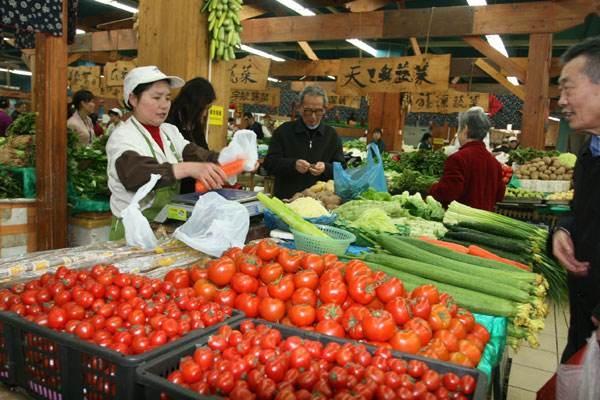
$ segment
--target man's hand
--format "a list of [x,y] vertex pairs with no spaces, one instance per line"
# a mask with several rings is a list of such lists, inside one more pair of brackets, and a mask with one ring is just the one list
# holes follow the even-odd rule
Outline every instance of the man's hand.
[[577,276],[587,276],[590,266],[589,262],[581,262],[576,259],[574,253],[574,244],[569,234],[562,230],[557,230],[553,236],[553,254],[566,269],[571,273]]
[[300,159],[298,159],[295,166],[297,171],[301,174],[305,174],[309,170],[310,166],[310,164],[308,161]]
[[325,163],[323,162],[318,162],[309,168],[309,172],[314,176],[318,176],[322,174],[325,170]]

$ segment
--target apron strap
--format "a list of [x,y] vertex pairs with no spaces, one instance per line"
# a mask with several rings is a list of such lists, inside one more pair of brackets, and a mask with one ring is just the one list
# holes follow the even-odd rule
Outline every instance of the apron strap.
[[[153,157],[156,159],[156,153],[154,149],[152,144],[148,138],[144,133],[142,129],[133,118],[132,122],[144,139],[149,148],[151,152]],[[168,134],[164,133],[166,138],[169,143],[169,148],[175,157],[178,163],[179,162],[183,162],[182,158],[176,150],[176,149],[171,139]]]

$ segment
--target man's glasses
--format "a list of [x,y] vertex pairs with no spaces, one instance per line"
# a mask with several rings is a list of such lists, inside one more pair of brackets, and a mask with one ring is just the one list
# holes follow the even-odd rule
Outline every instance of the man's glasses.
[[324,116],[323,115],[325,111],[324,109],[317,109],[303,108],[303,114],[305,117],[309,117],[313,115],[313,114],[318,117]]

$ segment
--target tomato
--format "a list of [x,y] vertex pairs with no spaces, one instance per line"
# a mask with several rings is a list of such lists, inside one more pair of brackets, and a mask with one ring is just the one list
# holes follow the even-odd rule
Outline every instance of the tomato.
[[332,303],[340,305],[344,303],[348,294],[346,286],[343,282],[330,280],[329,281],[321,282],[319,289],[319,297],[322,303]]
[[184,288],[190,286],[190,280],[189,276],[188,271],[180,268],[176,268],[169,271],[165,276],[164,281],[169,282],[173,284],[175,288]]
[[214,299],[215,302],[222,305],[226,305],[230,307],[234,307],[237,295],[234,291],[229,288],[225,288],[223,289],[217,290]]
[[364,317],[369,311],[363,306],[355,305],[357,306],[352,306],[345,311],[341,322],[344,329],[347,333],[350,338],[357,340],[364,339],[364,329],[362,323]]
[[396,298],[405,296],[404,286],[402,282],[398,278],[394,277],[389,277],[382,283],[376,288],[376,294],[380,301],[385,304]]
[[319,307],[317,311],[316,316],[317,321],[328,320],[333,320],[341,324],[344,313],[340,306],[336,304],[328,304],[324,304]]
[[344,278],[342,270],[335,268],[331,268],[324,271],[320,278],[320,282],[324,282],[329,280],[340,281],[344,281]]
[[278,280],[283,276],[284,270],[280,264],[276,263],[270,263],[262,266],[259,271],[260,280],[266,284],[269,284]]
[[448,329],[451,332],[459,339],[463,339],[466,337],[467,333],[465,328],[463,324],[459,319],[453,318],[450,322]]
[[235,263],[231,258],[227,257],[221,257],[221,258],[214,260],[209,261],[207,264],[207,276],[208,280],[218,286],[224,286],[230,283],[237,269]]
[[293,304],[307,304],[316,307],[317,303],[317,297],[315,293],[312,289],[306,288],[298,288],[293,294],[291,300]]
[[282,382],[289,367],[287,359],[282,357],[275,357],[265,362],[265,373],[267,377],[271,379],[276,383]]
[[439,303],[439,299],[440,297],[439,292],[436,286],[431,284],[428,284],[417,287],[411,293],[411,298],[426,297],[431,305],[435,305],[435,304]]
[[434,333],[434,338],[440,339],[440,340],[449,352],[453,352],[458,351],[459,347],[458,344],[458,340],[454,334],[448,330],[443,329],[438,331]]
[[254,295],[248,293],[244,293],[237,296],[235,300],[235,308],[243,312],[247,317],[252,318],[257,317],[259,313],[259,309],[260,299]]
[[412,400],[415,398],[411,390],[405,387],[400,387],[402,388],[398,389],[396,393],[399,400]]
[[201,280],[195,282],[193,287],[196,295],[201,297],[209,301],[213,300],[217,294],[217,288],[214,284],[207,281]]
[[54,306],[50,310],[48,314],[48,325],[50,328],[59,330],[63,328],[67,321],[67,316],[66,311],[62,308]]
[[311,366],[312,356],[311,354],[305,347],[301,346],[295,349],[291,352],[289,360],[290,360],[290,367],[300,369],[307,369]]
[[385,306],[385,310],[389,312],[393,316],[394,321],[397,325],[401,326],[408,322],[412,316],[409,304],[405,298],[401,297],[397,297],[388,302]]
[[364,305],[371,303],[375,297],[375,283],[372,277],[364,275],[366,276],[361,276],[354,279],[349,283],[348,291],[351,298],[358,303]]
[[477,382],[476,381],[474,377],[470,375],[463,375],[461,379],[462,391],[465,395],[469,395],[473,393],[475,390]]
[[299,304],[292,306],[288,313],[288,316],[293,324],[299,327],[302,327],[312,325],[315,320],[316,314],[314,307],[310,305],[304,304]]
[[477,346],[478,349],[483,352],[484,349],[486,344],[482,342],[480,338],[479,337],[472,334],[469,334],[465,336],[465,339],[470,341],[473,345]]
[[421,342],[419,337],[416,333],[412,331],[405,330],[396,332],[394,336],[390,339],[390,343],[393,349],[403,352],[411,354],[416,354],[420,350],[421,346]]
[[264,239],[259,242],[257,246],[256,254],[264,261],[270,261],[274,259],[279,255],[280,249],[278,245],[273,241],[269,239]]
[[454,353],[450,353],[449,362],[469,367],[474,367],[474,365],[472,361],[465,354],[461,352],[452,352]]
[[411,330],[415,332],[419,337],[421,341],[421,345],[424,346],[428,344],[431,339],[433,334],[431,329],[426,321],[417,317],[410,320],[404,324],[403,328],[407,330]]
[[375,341],[384,342],[392,338],[396,331],[396,325],[393,318],[390,313],[384,310],[377,310],[373,311],[370,311],[365,314],[362,323],[365,336],[368,340]]
[[318,255],[314,254],[307,254],[302,258],[301,265],[304,270],[312,270],[319,276],[323,274],[325,267],[322,257]]
[[455,374],[451,372],[444,374],[442,378],[442,383],[447,390],[451,392],[463,391],[462,390],[461,379]]
[[331,336],[344,337],[345,335],[343,327],[337,322],[332,320],[323,320],[318,323],[315,328],[316,332]]
[[277,258],[277,262],[281,265],[285,272],[292,273],[297,272],[300,268],[304,253],[296,250],[290,250],[282,248],[279,253]]
[[432,307],[430,316],[428,321],[431,328],[435,331],[442,329],[446,329],[450,327],[451,317],[447,309],[444,305],[440,304],[436,304]]
[[425,384],[429,392],[433,392],[437,390],[437,389],[441,387],[441,378],[439,374],[435,371],[430,369],[425,372],[422,377],[422,380]]
[[85,311],[84,308],[77,304],[76,304],[70,303],[72,304],[65,304],[63,308],[66,312],[66,316],[68,320],[83,320],[85,315]]
[[285,276],[277,281],[271,282],[268,286],[268,291],[270,296],[280,300],[285,301],[291,298],[294,293],[295,288],[292,276]]
[[475,324],[475,320],[472,313],[470,311],[460,308],[456,314],[456,318],[463,324],[465,329],[468,334],[472,331]]
[[372,365],[369,366],[365,368],[365,380],[368,381],[373,381],[376,385],[380,385],[384,383],[385,379],[385,373],[380,369]]
[[300,271],[294,274],[294,283],[296,288],[306,288],[314,290],[318,287],[319,283],[319,276],[315,270],[311,269],[305,269],[307,270]]
[[482,354],[480,349],[475,345],[467,340],[463,339],[458,341],[459,351],[467,356],[472,362],[475,366],[479,363]]
[[395,400],[397,397],[395,391],[390,387],[385,385],[381,385],[377,387],[375,394],[377,400]]
[[260,316],[264,319],[271,322],[276,322],[280,320],[284,317],[285,313],[285,305],[283,301],[274,298],[266,297],[261,300],[258,309]]
[[440,386],[434,393],[434,394],[438,400],[449,400],[449,394],[450,392],[444,386]]
[[236,272],[231,279],[231,285],[232,289],[238,293],[255,293],[258,289],[259,284],[257,279],[248,275],[242,273]]
[[255,278],[259,276],[259,271],[262,265],[260,258],[255,255],[244,254],[240,254],[235,258],[235,262],[239,271],[248,275],[255,277]]
[[422,318],[426,320],[430,317],[431,310],[432,308],[427,297],[421,297],[415,298],[410,301],[410,308],[413,316],[416,317]]
[[490,335],[486,328],[482,325],[478,323],[475,323],[470,333],[478,337],[483,343],[487,343],[490,339]]

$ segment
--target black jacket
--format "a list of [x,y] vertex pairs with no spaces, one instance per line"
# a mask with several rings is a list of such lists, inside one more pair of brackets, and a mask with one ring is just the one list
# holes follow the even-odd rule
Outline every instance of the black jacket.
[[[334,128],[321,123],[317,129],[312,131],[307,128],[301,119],[282,124],[274,132],[269,147],[268,153],[265,159],[264,166],[270,174],[275,176],[275,186],[274,195],[283,199],[292,197],[295,193],[299,192],[311,186],[318,181],[325,181],[333,178],[333,162],[337,161],[344,164],[344,158],[342,144]],[[308,172],[302,175],[296,170],[295,165],[300,158],[312,164],[320,161],[325,163],[325,172],[320,176],[314,176]]]
[[259,122],[254,122],[251,127],[247,128],[255,132],[257,139],[263,139],[264,137],[262,126]]

